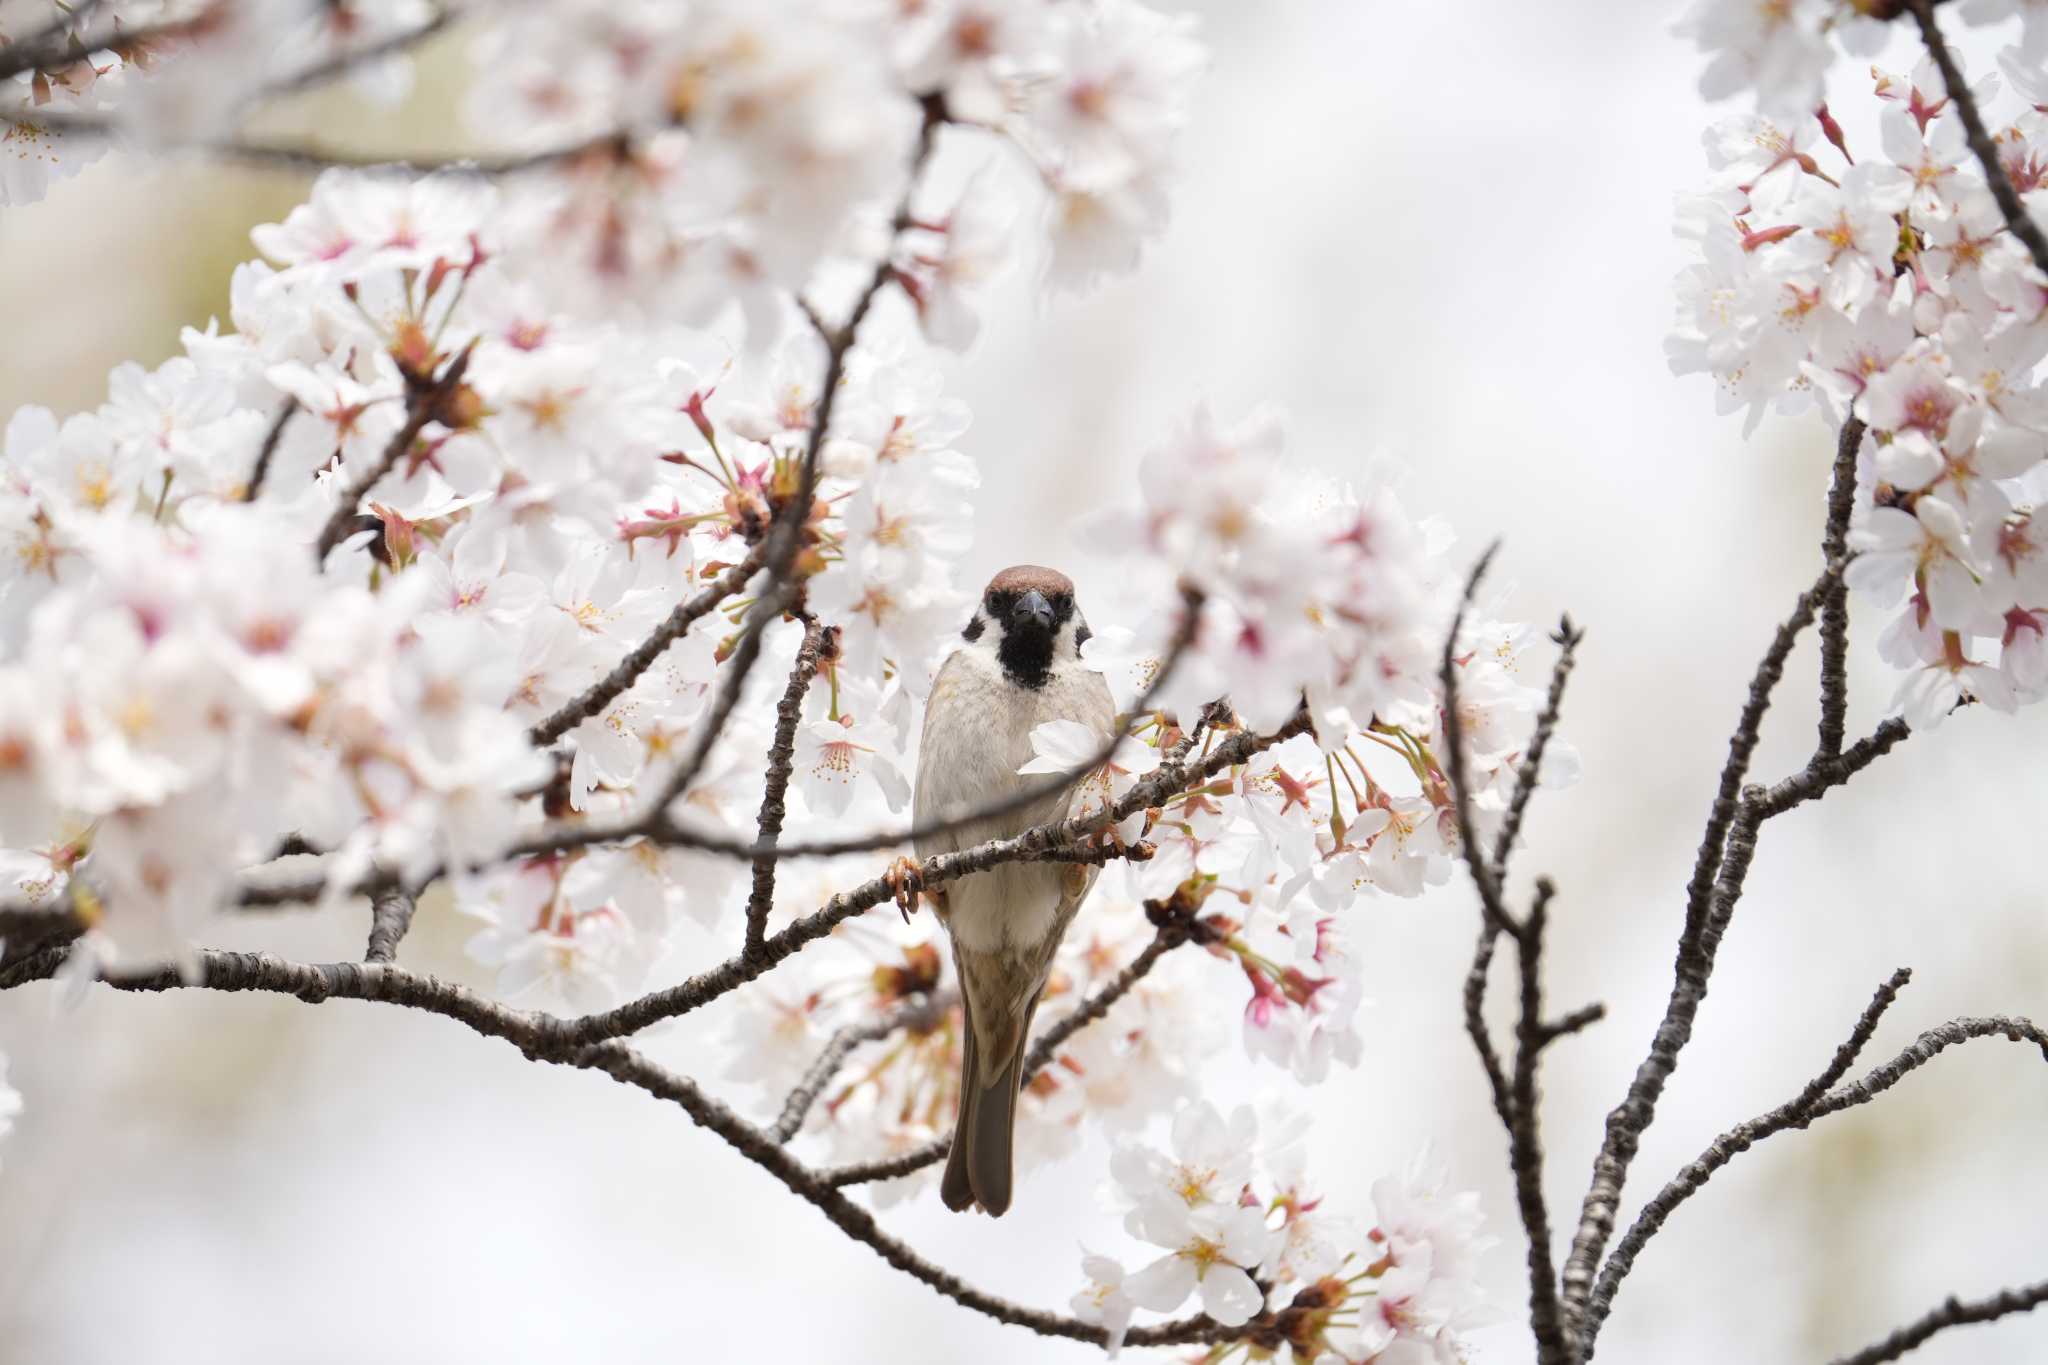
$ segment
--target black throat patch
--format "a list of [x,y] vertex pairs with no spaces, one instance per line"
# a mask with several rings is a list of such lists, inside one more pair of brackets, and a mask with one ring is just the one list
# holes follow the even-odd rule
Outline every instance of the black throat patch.
[[998,659],[1007,677],[1012,683],[1030,690],[1042,689],[1049,680],[1055,641],[1055,633],[1033,629],[1008,629],[1003,632],[997,651]]
[[1075,613],[1071,594],[1055,594],[1048,600],[1055,616],[1050,627],[1017,623],[1014,610],[1022,594],[1016,590],[991,590],[984,599],[983,610],[970,625],[968,639],[976,638],[984,616],[999,623],[1001,633],[996,655],[1007,677],[1013,684],[1033,691],[1043,688],[1049,680],[1058,632]]

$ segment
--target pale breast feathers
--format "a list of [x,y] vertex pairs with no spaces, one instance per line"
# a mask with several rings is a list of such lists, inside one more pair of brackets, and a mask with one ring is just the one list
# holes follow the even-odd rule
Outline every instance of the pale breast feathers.
[[[936,677],[927,707],[918,766],[914,814],[919,823],[979,807],[1046,780],[1045,774],[1020,775],[1016,770],[1032,759],[1031,730],[1050,720],[1074,720],[1105,739],[1114,723],[1114,704],[1102,677],[1077,665],[1059,669],[1042,689],[1027,689],[1008,684],[995,660],[973,647],[956,650]],[[1040,936],[1079,902],[1066,880],[1063,864],[1006,864],[959,880],[948,889],[951,931],[965,943],[995,948],[1003,942]],[[1022,808],[917,840],[918,856],[927,858],[1011,835],[1066,814],[1070,792],[1055,792]]]

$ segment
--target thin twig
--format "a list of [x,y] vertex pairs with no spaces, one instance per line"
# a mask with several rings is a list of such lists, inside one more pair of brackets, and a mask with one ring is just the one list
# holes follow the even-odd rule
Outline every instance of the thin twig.
[[1821,797],[1873,763],[1909,736],[1910,731],[1904,720],[1894,717],[1881,723],[1874,732],[1832,758],[1817,756],[1800,772],[1762,791],[1755,801],[1760,818],[1768,819]]
[[1908,0],[1924,42],[1940,70],[1947,93],[1963,123],[1969,147],[1975,155],[1985,175],[1988,186],[2011,232],[2025,246],[2037,269],[2048,274],[2048,240],[2027,209],[2005,171],[1992,138],[1966,80],[1942,36],[1934,15],[1931,0]]
[[724,666],[722,681],[706,712],[691,732],[691,745],[646,810],[643,831],[659,843],[673,826],[668,814],[668,807],[683,796],[704,768],[741,699],[746,682],[761,653],[768,622],[780,619],[788,608],[794,590],[776,577],[772,559],[769,565],[770,587],[753,603],[735,649]]
[[258,497],[264,484],[275,453],[278,448],[285,430],[291,419],[301,408],[296,397],[288,396],[280,406],[262,442],[253,470],[244,490],[242,501],[254,502]]
[[[1079,841],[1097,830],[1164,801],[1168,792],[1199,784],[1271,746],[1310,729],[1305,709],[1270,736],[1241,732],[1213,750],[1192,774],[1159,771],[1133,787],[1107,812],[1047,822],[1013,836],[925,860],[917,869],[918,883],[929,888],[1006,863],[1026,861],[1105,861],[1130,854],[1111,845],[1090,853],[1078,849]],[[629,1035],[659,1022],[692,1011],[767,972],[808,943],[827,934],[843,920],[896,898],[900,884],[885,874],[831,898],[824,907],[768,936],[757,955],[739,955],[674,987],[649,994],[617,1008],[573,1021],[576,1041],[587,1043]]]
[[820,460],[844,378],[845,364],[865,320],[884,287],[896,277],[893,262],[895,241],[907,222],[909,208],[936,143],[937,130],[947,119],[943,98],[935,94],[924,99],[922,118],[890,240],[842,326],[824,333],[826,361],[794,496],[778,510],[766,539],[765,563],[770,578],[726,667],[725,681],[683,762],[675,770],[645,816],[650,835],[671,828],[666,809],[687,791],[716,745],[761,652],[761,639],[769,623],[796,603],[801,592],[792,575],[815,502],[820,476]]
[[256,99],[270,99],[304,91],[330,82],[362,67],[417,47],[446,29],[457,17],[455,5],[443,5],[424,21],[354,48],[343,50],[289,74],[265,83],[257,92]]
[[[808,621],[783,698],[777,707],[777,721],[767,755],[763,796],[757,819],[757,842],[772,849],[780,836],[786,813],[786,794],[792,770],[796,731],[801,720],[804,700],[829,648],[835,653],[838,628],[827,628],[814,619]],[[773,903],[778,861],[772,850],[755,858],[752,870],[752,885],[747,905],[743,953],[757,953],[765,940],[766,922]]]
[[1490,969],[1501,930],[1492,918],[1482,914],[1472,963],[1466,979],[1463,998],[1466,1031],[1481,1059],[1496,1113],[1505,1129],[1512,1131],[1514,1120],[1513,1097],[1501,1059],[1484,1018],[1484,1003]]
[[[1554,887],[1546,878],[1538,881],[1535,899],[1525,919],[1517,920],[1503,902],[1500,869],[1514,833],[1504,830],[1494,860],[1489,860],[1474,825],[1459,689],[1457,650],[1467,611],[1498,547],[1497,541],[1480,556],[1467,580],[1442,648],[1440,663],[1441,704],[1447,755],[1446,770],[1459,822],[1461,853],[1482,903],[1482,924],[1465,990],[1466,1027],[1486,1069],[1496,1108],[1506,1130],[1519,1214],[1526,1235],[1530,1320],[1541,1365],[1571,1365],[1574,1348],[1559,1296],[1549,1215],[1542,1187],[1543,1164],[1537,1084],[1541,1053],[1549,1040],[1544,1031],[1540,977],[1544,935]],[[1483,1017],[1484,994],[1495,938],[1508,935],[1516,945],[1520,986],[1515,1058],[1511,1082],[1506,1078]],[[1558,632],[1561,652],[1539,734],[1545,743],[1555,727],[1576,639],[1567,618]],[[1519,804],[1525,807],[1540,758],[1540,747],[1518,777]]]
[[1922,1032],[1914,1042],[1889,1061],[1873,1068],[1858,1080],[1835,1087],[1810,1104],[1810,1115],[1816,1119],[1869,1103],[1949,1049],[1971,1041],[1998,1038],[2034,1046],[2048,1062],[2048,1034],[2025,1018],[2000,1016],[1958,1018]]
[[1542,1186],[1543,1167],[1537,1082],[1540,1055],[1547,1041],[1543,1032],[1540,976],[1543,941],[1554,886],[1546,879],[1538,879],[1534,900],[1516,940],[1520,987],[1513,1090],[1513,1113],[1508,1132],[1518,1211],[1526,1234],[1531,1328],[1542,1365],[1571,1365],[1574,1352],[1572,1339],[1564,1325],[1552,1248],[1552,1231]]
[[855,1048],[865,1043],[882,1040],[902,1028],[927,1027],[950,1006],[950,1001],[924,998],[872,1020],[847,1025],[837,1030],[786,1100],[780,1116],[768,1132],[777,1143],[787,1144],[799,1131],[811,1108]]
[[[715,834],[683,830],[668,831],[665,836],[674,845],[731,857],[757,859],[765,855],[781,860],[803,857],[831,857],[898,847],[978,825],[1039,802],[1074,785],[1112,760],[1128,735],[1128,722],[1088,757],[1063,772],[1020,785],[1010,793],[968,810],[931,816],[898,829],[853,836],[795,841],[767,848],[758,839],[750,842]],[[1181,622],[1160,664],[1128,714],[1130,721],[1149,715],[1153,699],[1165,685],[1196,637],[1202,593],[1184,584]],[[1177,766],[1181,760],[1168,756],[1161,769]]]
[[738,564],[730,568],[694,596],[677,604],[659,626],[600,680],[531,728],[529,738],[536,747],[547,746],[582,722],[598,714],[648,670],[668,648],[682,638],[692,624],[715,609],[721,602],[739,592],[761,567],[764,551],[758,545]]
[[1602,1265],[1580,1334],[1581,1359],[1590,1360],[1616,1292],[1647,1242],[1656,1235],[1677,1207],[1703,1187],[1722,1166],[1767,1137],[1784,1130],[1809,1126],[1814,1104],[1845,1075],[1876,1030],[1880,1020],[1912,975],[1902,967],[1876,991],[1848,1038],[1836,1051],[1828,1066],[1788,1102],[1721,1135],[1644,1206]]
[[1576,1033],[1604,1019],[1606,1014],[1605,1004],[1595,1002],[1582,1007],[1559,1019],[1545,1023],[1541,1030],[1541,1037],[1545,1045]]
[[1481,899],[1484,916],[1502,933],[1517,934],[1520,926],[1503,902],[1499,881],[1476,840],[1462,717],[1456,698],[1458,682],[1457,646],[1465,617],[1480,583],[1500,545],[1497,540],[1481,554],[1468,576],[1441,653],[1439,676],[1443,691],[1442,710],[1447,753],[1447,772],[1458,821],[1460,850]]
[[[1820,640],[1821,644],[1819,751],[1824,757],[1840,753],[1845,735],[1847,704],[1846,660],[1848,644],[1849,610],[1847,587],[1838,578],[1827,590],[1821,608]],[[1841,428],[1833,471],[1823,543],[1823,563],[1831,565],[1843,562],[1847,554],[1847,538],[1856,493],[1858,456],[1865,431],[1865,424],[1851,415]]]
[[1564,614],[1551,638],[1560,647],[1546,699],[1517,772],[1515,786],[1491,858],[1497,883],[1505,881],[1509,857],[1540,775],[1543,757],[1560,720],[1564,692],[1575,663],[1576,649],[1586,636],[1582,629],[1575,628],[1568,614]]
[[1941,1331],[1951,1327],[1987,1323],[2009,1315],[2028,1312],[2048,1301],[2048,1280],[2016,1289],[2004,1289],[1985,1299],[1962,1301],[1951,1295],[1942,1305],[1869,1347],[1836,1360],[1832,1365],[1876,1365],[1901,1358]]
[[401,462],[427,425],[435,418],[444,398],[461,386],[472,350],[468,347],[456,355],[437,378],[406,375],[407,402],[404,422],[387,444],[379,461],[343,492],[315,544],[315,561],[324,561],[329,552],[353,532],[363,497]]

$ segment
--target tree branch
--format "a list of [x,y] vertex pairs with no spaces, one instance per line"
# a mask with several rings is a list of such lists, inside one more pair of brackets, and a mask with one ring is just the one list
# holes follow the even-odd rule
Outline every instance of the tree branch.
[[293,416],[301,409],[297,398],[288,396],[279,408],[264,438],[250,477],[244,489],[242,502],[254,502],[260,494],[274,456],[285,430]]
[[1456,650],[1466,614],[1478,587],[1500,545],[1497,540],[1483,552],[1468,575],[1441,652],[1439,677],[1443,692],[1442,710],[1447,752],[1447,772],[1458,821],[1460,852],[1479,894],[1484,915],[1498,932],[1517,934],[1520,927],[1502,899],[1500,884],[1493,868],[1477,844],[1469,786],[1468,764],[1460,709],[1457,703],[1458,669]]
[[1539,781],[1542,760],[1561,717],[1561,707],[1565,689],[1574,666],[1576,649],[1585,637],[1584,631],[1574,627],[1569,614],[1564,614],[1551,638],[1560,648],[1545,702],[1517,772],[1515,786],[1491,855],[1497,881],[1505,881],[1509,858],[1530,800]]
[[[1504,881],[1509,857],[1527,807],[1538,782],[1543,755],[1560,719],[1563,694],[1575,661],[1576,647],[1585,636],[1565,615],[1552,639],[1560,648],[1545,702],[1518,772],[1515,787],[1491,857],[1496,883]],[[1465,1026],[1487,1076],[1495,1110],[1505,1130],[1512,1134],[1516,1122],[1514,1100],[1503,1064],[1484,1020],[1484,1003],[1491,963],[1502,926],[1493,916],[1483,915],[1464,989]],[[1605,1011],[1597,1004],[1574,1014],[1566,1022],[1549,1027],[1548,1039],[1589,1025]]]
[[[1552,1247],[1552,1230],[1542,1187],[1543,1163],[1537,1083],[1541,1052],[1553,1038],[1544,1025],[1540,977],[1543,941],[1554,885],[1541,878],[1528,916],[1519,922],[1504,904],[1501,885],[1507,854],[1537,778],[1541,754],[1557,724],[1578,637],[1565,617],[1556,638],[1561,650],[1531,752],[1520,770],[1509,814],[1515,825],[1503,827],[1491,860],[1482,847],[1473,822],[1456,653],[1467,611],[1498,547],[1498,542],[1483,553],[1468,577],[1441,652],[1440,674],[1448,775],[1459,821],[1460,851],[1482,902],[1482,923],[1464,993],[1466,1027],[1486,1071],[1496,1111],[1506,1130],[1519,1214],[1526,1235],[1530,1320],[1541,1365],[1572,1365],[1574,1343],[1561,1306]],[[1519,1010],[1512,1081],[1506,1076],[1483,1017],[1484,994],[1497,936],[1514,939],[1519,967]]]
[[1601,1256],[1614,1229],[1621,1192],[1644,1131],[1654,1119],[1656,1104],[1686,1042],[1713,968],[1715,951],[1741,889],[1763,814],[1752,806],[1740,820],[1738,796],[1759,736],[1762,720],[1798,635],[1810,624],[1820,601],[1840,575],[1840,564],[1831,564],[1799,599],[1792,614],[1780,625],[1755,674],[1729,748],[1687,892],[1686,920],[1679,939],[1672,991],[1646,1057],[1637,1070],[1622,1104],[1610,1113],[1563,1276],[1563,1303],[1568,1328],[1579,1333]]
[[404,373],[407,396],[405,421],[387,444],[379,462],[343,492],[315,544],[316,561],[324,561],[330,551],[353,532],[363,497],[407,455],[425,427],[434,420],[445,399],[461,387],[472,350],[466,348],[455,356],[438,377]]
[[[172,142],[164,149],[189,151],[254,167],[312,174],[336,168],[366,174],[417,178],[435,174],[490,178],[505,177],[545,171],[597,153],[616,160],[638,140],[679,125],[665,122],[642,129],[618,128],[532,151],[497,155],[464,154],[397,156],[385,151],[362,153],[320,148],[300,143],[231,136]],[[0,121],[63,134],[113,141],[123,130],[118,118],[100,114],[19,107],[0,110]]]
[[1677,1207],[1703,1187],[1722,1166],[1767,1137],[1790,1128],[1804,1128],[1812,1122],[1814,1104],[1845,1075],[1875,1031],[1882,1017],[1911,978],[1911,971],[1902,967],[1878,989],[1845,1042],[1837,1049],[1827,1068],[1807,1084],[1794,1099],[1721,1135],[1647,1203],[1605,1261],[1589,1302],[1580,1340],[1583,1360],[1590,1360],[1615,1295],[1644,1246],[1656,1235]]
[[855,1048],[865,1043],[882,1040],[902,1028],[929,1029],[951,1004],[950,1000],[934,997],[919,1000],[872,1020],[844,1026],[836,1032],[787,1099],[777,1122],[768,1131],[777,1143],[787,1144],[800,1130],[811,1108]]
[[764,551],[757,546],[740,562],[690,598],[679,602],[656,629],[599,681],[535,725],[528,733],[534,746],[545,747],[587,719],[599,714],[651,667],[667,649],[683,637],[691,625],[715,609],[721,602],[739,592],[761,567]]
[[[1824,756],[1838,755],[1844,742],[1847,706],[1846,660],[1848,644],[1849,611],[1847,587],[1837,578],[1826,591],[1821,608],[1821,643],[1819,753]],[[1856,493],[1858,456],[1865,431],[1865,424],[1851,415],[1839,432],[1822,547],[1824,566],[1844,563],[1847,556],[1847,537]]]
[[765,939],[766,922],[772,906],[778,860],[773,850],[779,838],[786,814],[785,801],[791,773],[796,730],[801,720],[804,699],[828,651],[836,655],[838,628],[826,628],[814,619],[808,621],[782,700],[778,706],[775,731],[768,753],[763,797],[757,819],[757,842],[767,849],[753,860],[752,887],[747,905],[743,955],[759,952]]
[[1965,1302],[1951,1296],[1939,1307],[1873,1345],[1851,1355],[1839,1357],[1833,1365],[1876,1365],[1901,1358],[1941,1331],[1951,1327],[1987,1323],[2005,1316],[2028,1312],[2048,1301],[2048,1280],[2017,1289],[2004,1289],[1987,1298]]
[[1537,1078],[1541,1051],[1548,1041],[1543,1033],[1540,970],[1549,903],[1555,891],[1548,879],[1539,879],[1534,900],[1516,942],[1520,981],[1520,1005],[1513,1086],[1512,1120],[1507,1131],[1519,1214],[1527,1236],[1530,1319],[1541,1365],[1573,1365],[1573,1340],[1564,1324],[1552,1248],[1552,1231],[1542,1187],[1543,1163]]
[[[679,1106],[694,1120],[815,1207],[849,1237],[869,1247],[891,1265],[965,1307],[999,1321],[1044,1335],[1100,1344],[1107,1339],[1102,1327],[1017,1305],[973,1287],[882,1230],[873,1215],[790,1155],[769,1133],[749,1124],[684,1076],[661,1068],[621,1042],[563,1048],[557,1027],[562,1021],[498,1006],[461,987],[384,964],[302,964],[270,956],[200,950],[193,980],[172,969],[102,978],[117,989],[150,993],[196,986],[226,992],[254,991],[289,995],[312,1004],[335,998],[383,1001],[450,1017],[483,1035],[507,1040],[535,1059],[596,1071]],[[1257,1330],[1256,1323],[1226,1328],[1202,1315],[1130,1331],[1125,1342],[1134,1345],[1174,1345],[1236,1340]]]
[[372,923],[364,962],[374,964],[394,962],[399,943],[410,928],[415,909],[415,899],[403,887],[392,885],[372,896]]
[[[834,839],[766,843],[758,836],[746,839],[683,827],[667,819],[666,806],[674,795],[655,801],[634,817],[609,823],[569,823],[544,829],[510,846],[503,858],[549,855],[595,844],[643,838],[666,847],[683,848],[751,861],[766,857],[778,861],[801,857],[825,857],[886,849],[978,823],[1038,801],[1088,775],[1110,759],[1126,735],[1121,734],[1077,767],[969,811],[932,818],[899,830]],[[1191,642],[1194,634],[1191,610],[1153,681],[1134,708],[1134,714],[1142,712]],[[1182,762],[1169,758],[1155,775],[1186,771]],[[1184,587],[1184,603],[1201,601],[1198,591]],[[1302,732],[1291,727],[1279,739]],[[688,771],[691,761],[685,758],[681,771]],[[675,777],[667,785],[677,787]]]
[[726,680],[705,722],[698,729],[688,754],[644,817],[646,833],[653,836],[672,830],[666,808],[687,791],[721,736],[761,650],[761,638],[769,623],[797,602],[801,591],[792,574],[816,498],[821,454],[842,385],[846,360],[857,340],[859,330],[884,286],[894,279],[894,241],[909,224],[909,208],[935,145],[938,128],[948,119],[942,95],[930,95],[922,100],[923,115],[901,197],[893,220],[891,238],[842,326],[821,332],[826,349],[826,363],[809,431],[796,494],[776,512],[765,542],[765,561],[770,579],[728,664]]
[[1473,960],[1466,979],[1463,1000],[1466,1032],[1479,1056],[1487,1078],[1495,1111],[1506,1131],[1512,1132],[1515,1120],[1512,1094],[1502,1062],[1484,1018],[1484,1003],[1491,963],[1501,931],[1492,918],[1482,915]]
[[2018,195],[1999,158],[1996,147],[1965,78],[1943,38],[1934,15],[1931,0],[1908,0],[1925,44],[1941,73],[1946,90],[1965,128],[1968,144],[1981,166],[1989,188],[2011,232],[2024,245],[2038,270],[2048,274],[2048,241]]

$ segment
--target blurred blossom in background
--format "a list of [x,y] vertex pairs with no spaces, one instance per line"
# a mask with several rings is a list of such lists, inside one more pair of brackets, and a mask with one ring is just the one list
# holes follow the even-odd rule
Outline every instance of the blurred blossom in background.
[[[1548,995],[1566,1007],[1601,998],[1610,1018],[1550,1053],[1546,1090],[1552,1216],[1569,1226],[1601,1130],[1661,1011],[1690,858],[1747,679],[1772,629],[1813,575],[1833,436],[1820,417],[1717,418],[1708,380],[1669,374],[1675,196],[1705,182],[1700,56],[1670,32],[1672,10],[1581,1],[1549,6],[1193,5],[1212,57],[1183,140],[1171,227],[1138,272],[1078,301],[1042,298],[1038,262],[1017,261],[990,292],[975,350],[943,361],[982,475],[963,584],[1020,560],[1068,566],[1098,627],[1141,609],[1085,528],[1127,494],[1143,454],[1200,399],[1230,419],[1269,401],[1285,412],[1293,458],[1339,475],[1391,469],[1404,505],[1457,526],[1468,558],[1496,535],[1513,617],[1543,623],[1567,609],[1588,631],[1563,730],[1583,758],[1584,781],[1536,801],[1519,869],[1559,882]],[[32,1097],[0,1156],[0,1359],[202,1361],[265,1355],[307,1361],[490,1359],[1087,1360],[1099,1352],[995,1326],[893,1273],[675,1112],[594,1075],[542,1068],[444,1021],[356,1003],[43,990],[0,995],[9,1083]],[[1822,1066],[1878,983],[1900,964],[1916,971],[1867,1060],[1953,1014],[2043,1014],[2048,915],[2039,858],[2048,716],[1974,708],[1773,829],[1692,1041],[1633,1172],[1625,1214],[1717,1133],[1784,1100]],[[1940,1301],[2040,1276],[2048,1080],[2024,1051],[1985,1046],[1915,1075],[1884,1102],[1769,1141],[1681,1211],[1635,1269],[1602,1344],[1613,1360],[1827,1359]],[[94,406],[115,363],[172,356],[181,325],[220,315],[251,224],[279,221],[307,188],[291,175],[107,157],[33,206],[0,212],[0,312],[20,322],[0,379],[0,405]],[[1511,1320],[1526,1298],[1502,1139],[1458,1013],[1477,909],[1463,877],[1411,901],[1377,898],[1356,922],[1365,969],[1361,1066],[1289,1098],[1312,1111],[1308,1158],[1334,1207],[1367,1209],[1373,1182],[1431,1143],[1454,1188],[1477,1188],[1496,1236],[1485,1276]],[[1093,1133],[1070,1156],[1022,1173],[1018,1208],[1000,1223],[948,1217],[928,1195],[889,1211],[891,1226],[943,1265],[1014,1300],[1053,1306],[1073,1294],[1077,1244],[1117,1231],[1098,1203],[1109,1150]],[[459,150],[463,37],[427,50],[409,101],[390,113],[336,91],[279,114],[268,130],[382,149]],[[238,923],[221,945],[325,961],[359,951],[363,927],[351,912]],[[2048,1356],[2048,1321],[2035,1316],[1935,1339],[1915,1360],[2019,1363]],[[1754,771],[1789,772],[1811,748],[1812,646],[1795,658]],[[405,949],[411,966],[482,984],[456,917],[430,899]],[[1895,686],[1873,649],[1881,615],[1862,607],[1853,636],[1851,734],[1869,730]],[[1831,73],[1851,146],[1877,142],[1866,77],[1852,60]],[[649,1040],[656,1056],[681,1062],[724,1027],[731,999]],[[1285,1079],[1229,1052],[1208,1093],[1253,1096]],[[965,143],[943,153],[930,183],[942,202],[991,158]],[[1957,28],[1951,39],[1976,73],[2017,31]],[[1477,1333],[1482,1360],[1527,1358],[1519,1324]],[[1901,26],[1878,63],[1909,71],[1920,54]]]

